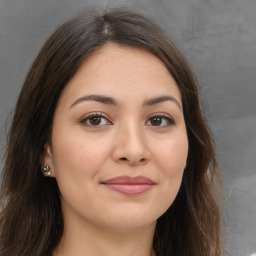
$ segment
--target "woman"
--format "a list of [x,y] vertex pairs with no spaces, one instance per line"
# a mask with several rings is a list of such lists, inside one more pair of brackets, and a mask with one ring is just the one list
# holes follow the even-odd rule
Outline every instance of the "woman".
[[212,139],[200,108],[196,82],[188,65],[181,53],[156,25],[141,15],[124,9],[116,9],[102,14],[93,12],[80,15],[58,28],[45,44],[31,68],[26,79],[18,100],[8,139],[5,163],[2,176],[1,202],[2,200],[0,255],[34,255],[72,256],[89,255],[138,255],[142,256],[197,255],[221,255],[219,210],[213,195],[215,182],[219,175]]

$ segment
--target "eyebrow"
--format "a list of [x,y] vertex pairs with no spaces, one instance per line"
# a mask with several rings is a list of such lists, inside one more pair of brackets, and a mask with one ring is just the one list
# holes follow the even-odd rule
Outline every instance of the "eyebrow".
[[[99,95],[91,94],[93,95],[88,95],[78,98],[75,102],[74,101],[70,107],[71,108],[76,105],[82,102],[89,101],[94,101],[105,104],[110,105],[116,106],[120,106],[121,104],[115,99],[111,97],[103,95]],[[160,96],[155,97],[145,100],[144,103],[142,105],[143,107],[148,106],[150,106],[168,101],[170,101],[176,104],[179,109],[181,109],[181,106],[178,100],[171,96],[167,95],[162,95]]]
[[120,105],[114,98],[102,95],[88,95],[77,99],[70,107],[70,108],[82,102],[87,101],[94,101],[105,104],[117,106]]
[[145,101],[142,106],[150,106],[160,103],[168,101],[170,101],[174,103],[178,106],[179,109],[181,109],[181,106],[178,100],[175,98],[171,96],[167,95],[162,95],[160,96],[156,96],[158,97],[151,98]]

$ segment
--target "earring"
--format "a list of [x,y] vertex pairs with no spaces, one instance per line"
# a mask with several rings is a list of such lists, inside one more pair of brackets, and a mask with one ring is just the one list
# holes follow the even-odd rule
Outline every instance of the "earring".
[[50,176],[51,172],[50,170],[51,170],[50,166],[46,165],[48,166],[43,167],[43,172],[48,174],[46,175],[49,176]]

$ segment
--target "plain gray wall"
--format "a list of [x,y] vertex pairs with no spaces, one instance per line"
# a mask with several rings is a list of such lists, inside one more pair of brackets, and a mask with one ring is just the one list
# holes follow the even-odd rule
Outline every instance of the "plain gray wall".
[[84,9],[90,7],[109,7],[123,5],[133,7],[154,19],[176,42],[184,52],[192,66],[198,78],[201,88],[203,103],[207,116],[215,137],[218,156],[223,174],[226,204],[225,220],[223,224],[228,237],[224,239],[226,247],[227,255],[238,256],[250,256],[256,253],[256,140],[255,132],[256,126],[256,0],[133,0],[127,1],[87,0],[0,0],[0,135],[1,155],[4,151],[7,124],[6,120],[12,110],[28,69],[43,43],[59,24]]

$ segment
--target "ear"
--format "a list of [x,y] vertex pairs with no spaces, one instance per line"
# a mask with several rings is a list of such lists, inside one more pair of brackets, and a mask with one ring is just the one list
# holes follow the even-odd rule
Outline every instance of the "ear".
[[42,171],[44,175],[44,176],[51,177],[55,177],[55,174],[53,160],[53,156],[51,148],[51,146],[47,143],[44,147],[44,153],[42,161]]

